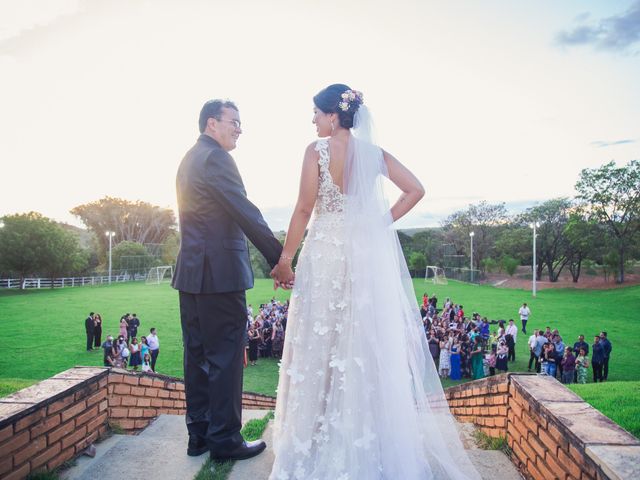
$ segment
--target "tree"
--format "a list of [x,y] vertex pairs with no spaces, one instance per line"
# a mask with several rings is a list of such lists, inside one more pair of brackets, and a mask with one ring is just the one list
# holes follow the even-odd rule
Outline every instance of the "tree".
[[587,219],[583,212],[579,210],[570,214],[569,219],[565,227],[563,234],[567,240],[568,250],[567,256],[569,260],[568,267],[571,274],[573,282],[577,283],[581,273],[582,264],[587,258],[591,254],[596,251],[602,242],[602,230],[601,225]]
[[529,208],[522,218],[525,223],[539,222],[541,226],[537,227],[537,250],[540,260],[538,264],[536,275],[540,276],[544,267],[546,266],[550,282],[557,282],[560,274],[570,259],[568,249],[568,245],[564,233],[571,212],[574,207],[572,200],[564,197],[549,200],[535,207]]
[[496,204],[488,204],[485,200],[477,204],[470,204],[467,210],[457,211],[444,220],[442,224],[446,240],[454,245],[456,251],[470,254],[469,248],[470,244],[469,234],[474,231],[474,264],[475,268],[481,269],[484,264],[484,260],[490,253],[499,230],[505,227],[507,219],[507,213],[504,203]]
[[150,255],[146,247],[140,243],[129,241],[122,241],[112,248],[112,263],[114,269],[126,270],[129,274],[146,273],[148,269],[157,263],[152,255]]
[[71,213],[79,217],[89,230],[94,232],[102,248],[102,252],[106,252],[108,248],[108,239],[105,234],[108,230],[115,232],[115,239],[120,242],[125,240],[143,244],[152,243],[162,244],[168,236],[175,231],[176,222],[174,213],[171,209],[163,208],[141,201],[131,201],[107,196],[99,200],[78,206],[72,209]]
[[628,248],[640,231],[640,161],[632,160],[627,166],[619,167],[612,161],[596,169],[585,169],[581,171],[579,179],[575,186],[578,193],[578,198],[586,203],[589,214],[596,220],[606,225],[608,232],[615,241],[615,246],[617,250],[618,272],[617,283],[624,283],[625,262]]
[[55,222],[36,212],[29,213],[12,215],[3,217],[4,227],[0,229],[0,269],[17,275],[21,280],[30,275],[47,275],[52,277],[58,275],[73,274],[86,269],[88,254],[80,247],[76,236],[62,228]]
[[409,259],[409,268],[412,273],[413,277],[419,276],[421,272],[424,273],[426,268],[426,258],[424,254],[420,252],[412,252]]
[[501,260],[501,265],[503,270],[510,276],[514,275],[519,265],[519,261],[512,257],[508,256],[504,256]]

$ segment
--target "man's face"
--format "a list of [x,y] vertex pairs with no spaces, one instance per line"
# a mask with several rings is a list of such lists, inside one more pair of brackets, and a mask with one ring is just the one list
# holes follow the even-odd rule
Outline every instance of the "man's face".
[[219,119],[211,118],[208,121],[208,125],[211,136],[219,143],[224,150],[228,152],[236,148],[236,142],[242,132],[239,114],[239,112],[232,108],[223,107]]
[[578,340],[582,342],[583,340],[584,342],[584,336],[582,335],[581,334],[578,338]]

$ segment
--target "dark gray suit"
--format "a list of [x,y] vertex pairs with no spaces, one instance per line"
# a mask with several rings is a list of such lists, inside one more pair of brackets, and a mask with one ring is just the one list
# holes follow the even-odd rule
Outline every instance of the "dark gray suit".
[[273,267],[278,261],[282,247],[267,225],[258,209],[247,198],[243,183],[234,160],[213,138],[203,134],[186,154],[179,167],[176,180],[181,239],[180,249],[172,285],[180,292],[180,306],[184,348],[184,369],[187,404],[186,420],[189,433],[205,438],[211,451],[220,454],[232,450],[240,444],[242,381],[246,316],[245,290],[253,287],[253,277],[246,238],[252,242]]

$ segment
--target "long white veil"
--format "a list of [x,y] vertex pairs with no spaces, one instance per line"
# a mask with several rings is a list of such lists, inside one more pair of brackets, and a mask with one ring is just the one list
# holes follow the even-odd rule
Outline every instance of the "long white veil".
[[[388,174],[382,150],[373,143],[373,126],[367,106],[361,105],[356,115],[348,150],[344,173],[346,251],[352,284],[352,297],[351,320],[356,323],[366,319],[363,348],[376,353],[371,381],[383,386],[375,400],[376,420],[376,435],[396,439],[386,452],[380,452],[384,465],[390,465],[398,471],[385,472],[384,478],[480,479],[464,449],[448,405],[427,344],[413,286],[392,220],[388,203],[383,192],[383,180]],[[419,471],[407,470],[403,465],[419,465]],[[415,438],[421,438],[423,443],[415,442]]]

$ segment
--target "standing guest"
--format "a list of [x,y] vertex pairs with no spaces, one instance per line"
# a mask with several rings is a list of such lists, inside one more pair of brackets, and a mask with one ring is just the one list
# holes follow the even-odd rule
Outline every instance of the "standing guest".
[[149,354],[150,353],[146,353],[143,358],[142,369],[141,367],[142,372],[147,372],[152,371],[151,365],[150,364],[151,358]]
[[[585,349],[585,354],[588,358],[589,352],[589,345],[584,340],[584,334],[583,336],[582,334],[578,336],[578,341],[574,343],[573,347],[573,351],[577,356],[578,354],[581,348]],[[578,381],[577,376],[578,372],[576,369],[574,376],[574,382],[578,384]]]
[[508,354],[509,350],[506,344],[506,340],[501,340],[497,348],[495,368],[502,373],[508,371]]
[[487,358],[487,362],[489,369],[489,375],[491,376],[495,375],[497,356],[497,345],[492,345],[491,348],[491,352],[488,356]]
[[119,343],[114,341],[111,348],[110,353],[110,362],[113,367],[118,368],[123,368],[123,360]]
[[284,336],[285,332],[280,319],[278,319],[274,324],[273,328],[272,341],[272,353],[275,358],[281,358],[283,350],[284,344]]
[[561,336],[559,334],[555,334],[552,339],[555,348],[556,358],[557,371],[557,375],[561,380],[563,371],[562,364],[562,360],[564,356],[565,346]]
[[86,342],[86,350],[89,351],[93,350],[94,338],[95,324],[93,316],[94,316],[94,312],[90,312],[89,316],[85,320]]
[[604,347],[598,335],[594,337],[594,343],[592,347],[592,358],[591,360],[593,372],[593,377],[594,383],[603,381],[603,368],[605,357]]
[[563,384],[570,384],[573,382],[576,365],[576,358],[573,354],[571,347],[566,347],[564,353],[561,363],[562,369],[561,380]]
[[258,347],[261,341],[260,335],[256,328],[256,323],[253,323],[249,328],[248,334],[249,346],[249,357],[250,365],[255,366],[258,358]]
[[450,364],[450,348],[451,346],[449,337],[444,337],[440,342],[439,372],[440,378],[446,378],[449,376]]
[[471,355],[471,367],[473,374],[473,378],[477,380],[478,379],[484,378],[483,357],[482,340],[480,336],[476,336],[474,340],[474,344],[472,348]]
[[450,354],[450,380],[461,380],[462,377],[461,372],[460,343],[457,337],[451,347]]
[[129,364],[133,369],[133,370],[137,371],[139,366],[142,364],[142,359],[141,355],[140,346],[136,337],[132,337],[131,342],[129,345],[130,356],[130,360]]
[[423,294],[423,298],[422,307],[426,310],[429,303],[429,298],[426,292]]
[[589,366],[587,353],[582,346],[579,350],[579,354],[576,360],[576,367],[577,383],[582,384],[586,384],[587,376],[587,371]]
[[499,320],[498,323],[499,329],[498,327],[497,338],[498,340],[502,340],[504,337],[506,331],[504,322],[503,320]]
[[509,352],[508,359],[511,361],[515,361],[515,348],[517,341],[517,336],[518,330],[515,324],[513,319],[509,319],[509,324],[506,330],[506,336],[512,336],[512,345],[510,344],[511,342],[507,341],[507,345],[509,348]]
[[128,330],[129,338],[137,337],[138,329],[140,325],[140,321],[136,313],[133,313],[130,319],[128,319]]
[[428,347],[434,363],[436,366],[439,358],[440,349],[439,345],[439,341],[436,334],[435,329],[432,328],[429,332],[427,336]]
[[608,377],[609,363],[610,355],[612,350],[612,346],[610,342],[607,337],[607,331],[602,331],[599,336],[600,336],[600,342],[603,346],[604,352],[603,373],[602,380],[607,382]]
[[541,365],[542,357],[544,352],[543,351],[544,345],[548,343],[547,339],[543,332],[539,329],[538,334],[536,341],[536,346],[534,351],[536,358],[535,368],[537,373],[541,373]]
[[111,355],[110,354],[113,343],[113,337],[110,335],[108,335],[105,341],[101,346],[104,352],[103,360],[104,366],[112,366],[112,362],[107,358]]
[[554,343],[550,342],[544,345],[543,357],[544,373],[555,378],[557,367],[557,358]]
[[121,317],[120,324],[119,336],[121,336],[126,340],[128,337],[128,319],[129,315],[128,313]]
[[525,335],[526,333],[526,325],[531,312],[530,311],[529,306],[528,308],[527,303],[523,303],[518,312],[521,320],[522,327],[522,331]]
[[528,345],[530,352],[530,358],[528,364],[528,371],[530,372],[534,363],[536,358],[535,351],[539,329],[535,329],[533,334],[529,337],[528,341]]
[[157,358],[159,354],[160,347],[160,343],[156,332],[156,328],[151,328],[150,333],[147,337],[147,341],[149,348],[151,360],[151,369],[156,373],[156,366]]
[[144,361],[145,354],[149,354],[150,357],[150,352],[148,342],[146,336],[141,336],[140,343],[140,349],[141,357]]
[[266,320],[263,327],[262,332],[262,337],[264,349],[263,350],[263,357],[270,358],[272,357],[272,343],[273,329],[271,320]]
[[471,378],[472,373],[471,364],[471,353],[472,347],[468,335],[465,334],[462,336],[460,348],[461,354],[461,371],[463,377],[467,378]]
[[99,313],[95,313],[94,317],[94,347],[96,348],[101,348],[102,322],[101,316]]

